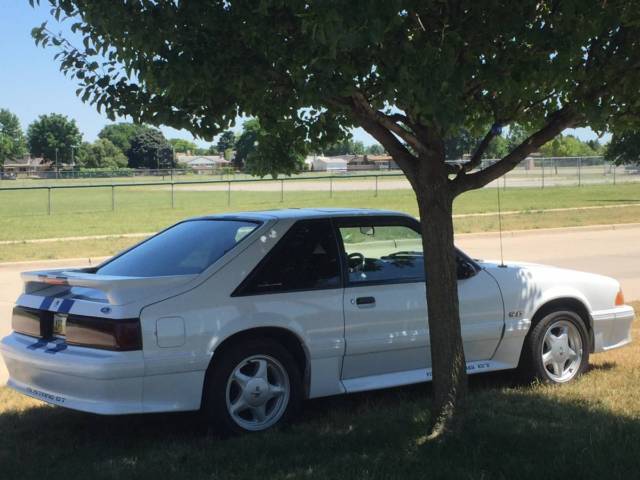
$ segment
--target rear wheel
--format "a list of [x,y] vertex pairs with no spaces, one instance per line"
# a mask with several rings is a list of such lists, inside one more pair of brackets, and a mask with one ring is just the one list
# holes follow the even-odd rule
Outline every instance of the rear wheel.
[[252,340],[227,347],[221,354],[220,358],[214,357],[213,364],[207,375],[203,407],[209,421],[216,430],[222,433],[238,433],[264,431],[285,421],[297,410],[301,400],[301,382],[300,371],[295,361],[288,351],[275,341],[265,340]]
[[531,378],[536,378],[546,383],[567,383],[585,371],[588,365],[589,357],[589,347],[587,331],[582,318],[572,311],[556,311],[545,316],[532,329],[525,342],[522,367],[526,375]]

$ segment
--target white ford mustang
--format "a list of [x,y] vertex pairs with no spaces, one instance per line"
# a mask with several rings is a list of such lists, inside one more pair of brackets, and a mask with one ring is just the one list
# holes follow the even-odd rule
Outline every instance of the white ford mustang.
[[[23,272],[24,290],[13,311],[12,333],[1,341],[0,347],[10,373],[9,386],[25,394],[64,407],[103,414],[181,411],[202,409],[217,428],[235,432],[264,430],[282,421],[305,399],[430,381],[430,335],[427,329],[422,247],[416,219],[390,211],[309,209],[230,214],[190,219],[177,224],[94,268]],[[546,382],[567,382],[586,369],[590,352],[600,352],[628,344],[634,309],[625,305],[618,282],[608,277],[538,265],[510,263],[506,266],[473,260],[458,251],[460,312],[468,373],[478,373],[520,367]]]

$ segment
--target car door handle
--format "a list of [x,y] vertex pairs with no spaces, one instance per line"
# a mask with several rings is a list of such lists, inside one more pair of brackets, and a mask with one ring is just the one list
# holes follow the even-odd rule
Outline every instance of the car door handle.
[[374,307],[376,302],[374,297],[368,296],[370,297],[357,297],[355,302],[357,306],[362,307]]

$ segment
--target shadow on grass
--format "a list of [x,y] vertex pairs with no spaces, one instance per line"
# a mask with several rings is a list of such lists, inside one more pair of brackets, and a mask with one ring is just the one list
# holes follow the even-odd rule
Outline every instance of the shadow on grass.
[[638,203],[640,199],[636,198],[623,198],[609,199],[595,198],[591,198],[586,200],[591,203],[614,203],[612,204],[618,203],[622,204],[629,203]]
[[11,411],[0,415],[0,477],[4,479],[59,478],[146,478],[233,479],[338,478],[343,479],[410,478],[519,478],[578,478],[583,479],[636,478],[640,465],[640,420],[615,415],[582,401],[561,401],[544,396],[539,390],[518,386],[512,374],[504,373],[472,377],[468,426],[462,438],[442,444],[418,445],[418,439],[425,433],[428,417],[425,409],[432,389],[425,385],[310,401],[306,403],[302,420],[278,431],[223,440],[204,434],[198,414],[185,414],[103,417],[43,406],[20,412]]
[[609,361],[599,364],[590,364],[589,367],[588,371],[608,371],[613,369],[617,367],[618,366],[616,362],[614,362]]

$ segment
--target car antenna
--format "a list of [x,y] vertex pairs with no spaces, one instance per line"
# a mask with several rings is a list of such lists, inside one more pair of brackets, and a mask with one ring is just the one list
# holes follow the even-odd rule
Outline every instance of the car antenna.
[[500,262],[499,267],[506,268],[506,265],[504,264],[503,251],[502,225],[501,218],[501,210],[500,191],[500,187],[499,182],[496,183],[497,195],[498,217],[499,229],[499,233],[500,255]]

